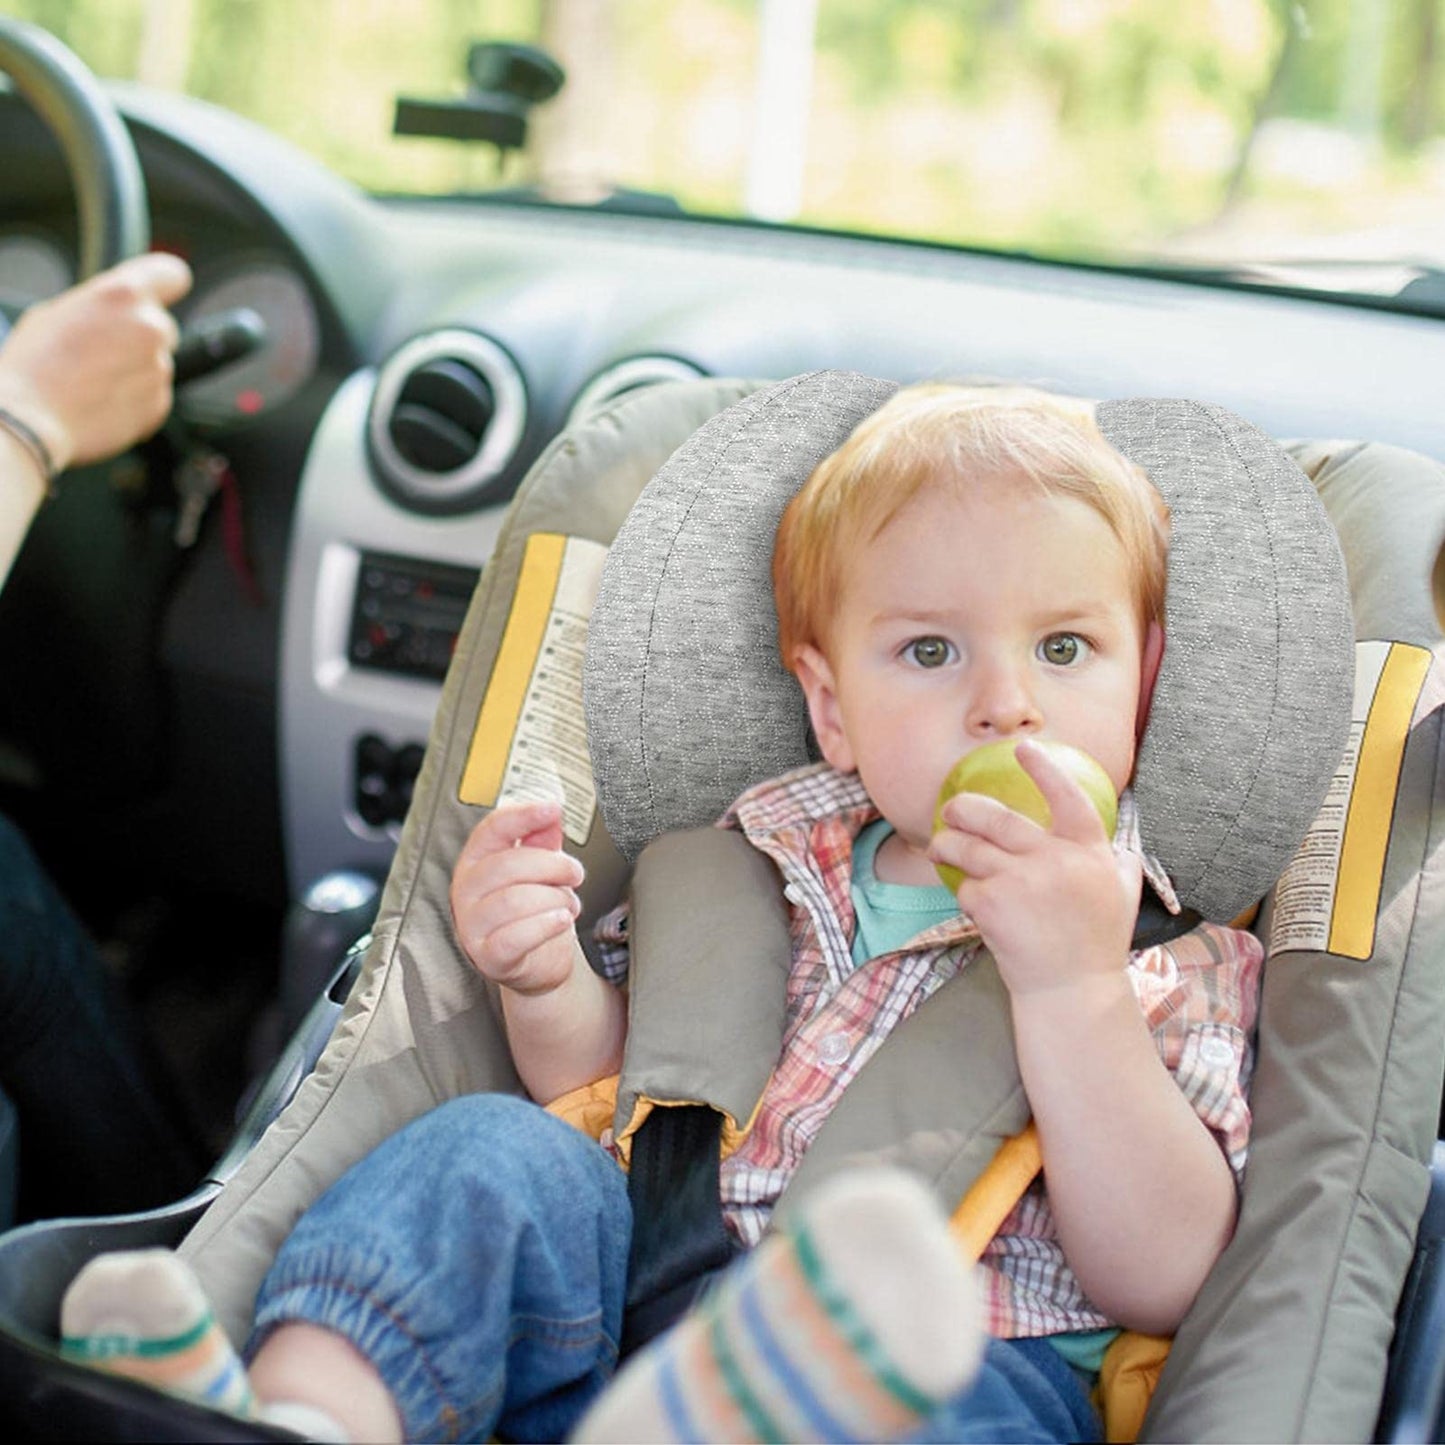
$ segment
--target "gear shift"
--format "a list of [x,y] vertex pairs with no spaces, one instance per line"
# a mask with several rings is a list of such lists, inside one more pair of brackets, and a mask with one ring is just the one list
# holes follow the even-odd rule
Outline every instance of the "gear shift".
[[381,886],[373,876],[356,870],[336,870],[316,879],[290,907],[283,930],[280,987],[282,1039],[290,1036],[330,980],[347,949],[372,926],[380,902]]

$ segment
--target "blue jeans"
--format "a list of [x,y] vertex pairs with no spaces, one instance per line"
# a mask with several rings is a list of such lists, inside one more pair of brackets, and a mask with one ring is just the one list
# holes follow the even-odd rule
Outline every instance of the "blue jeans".
[[176,1200],[200,1180],[208,1160],[170,1090],[126,999],[107,973],[95,947],[14,826],[0,816],[0,1084],[18,1113],[19,1218],[124,1212]]
[[[607,1154],[581,1133],[526,1101],[502,1095],[474,1095],[451,1101],[409,1125],[356,1165],[300,1219],[262,1285],[248,1356],[283,1322],[309,1322],[340,1332],[374,1365],[397,1405],[408,1440],[563,1440],[614,1372],[621,1330],[631,1218],[623,1174]],[[916,1441],[1097,1441],[1101,1427],[1077,1375],[1046,1341],[991,1341],[981,1370],[969,1390],[924,1422]]]
[[1051,1442],[1095,1442],[1102,1439],[1102,1427],[1080,1376],[1045,1339],[990,1340],[979,1373],[966,1391],[928,1418],[910,1440],[921,1442],[961,1442],[966,1445],[996,1442],[1000,1445],[1047,1445]]
[[397,1405],[408,1440],[563,1439],[613,1374],[620,1338],[631,1222],[624,1175],[600,1146],[531,1103],[504,1095],[473,1095],[451,1101],[410,1124],[357,1164],[302,1216],[261,1287],[249,1356],[280,1323],[303,1321],[331,1328],[349,1340],[374,1365]]

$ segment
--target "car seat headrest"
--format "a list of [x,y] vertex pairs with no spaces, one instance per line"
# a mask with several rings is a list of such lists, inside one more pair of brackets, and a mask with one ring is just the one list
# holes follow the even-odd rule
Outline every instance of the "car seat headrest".
[[[1288,862],[1321,804],[1345,743],[1354,668],[1349,596],[1338,541],[1309,480],[1278,446],[1228,411],[1187,401],[1134,400],[1100,403],[1095,415],[1106,440],[1147,472],[1172,509],[1165,653],[1134,778],[1146,848],[1170,871],[1183,904],[1212,919],[1230,919],[1261,897]],[[590,628],[583,686],[589,741],[603,819],[622,853],[631,858],[663,830],[708,825],[748,786],[809,761],[807,719],[801,691],[778,657],[770,568],[774,533],[783,508],[817,464],[898,388],[895,383],[832,370],[806,374],[756,392],[708,421],[661,469],[628,515],[609,554]]]
[[1313,483],[1339,535],[1351,591],[1357,639],[1394,639],[1432,648],[1445,636],[1445,466],[1433,457],[1387,443],[1315,439],[1286,442],[1287,449]]

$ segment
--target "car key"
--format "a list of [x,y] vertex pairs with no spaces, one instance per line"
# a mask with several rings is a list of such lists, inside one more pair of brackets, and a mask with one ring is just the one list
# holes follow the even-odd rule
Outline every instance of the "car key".
[[189,452],[178,467],[173,478],[178,500],[173,540],[177,548],[184,550],[193,546],[199,535],[200,526],[212,499],[216,494],[229,467],[225,457],[210,448],[198,448]]

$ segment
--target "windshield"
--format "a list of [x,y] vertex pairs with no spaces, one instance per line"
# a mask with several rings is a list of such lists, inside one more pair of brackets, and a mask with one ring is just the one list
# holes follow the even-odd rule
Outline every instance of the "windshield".
[[[67,0],[7,0],[0,8],[50,27],[100,74],[188,92],[256,119],[371,191],[437,195],[519,188],[560,203],[667,204],[698,214],[880,234],[1098,263],[1223,268],[1241,278],[1392,295],[1445,263],[1445,0],[738,0]],[[559,94],[533,107],[524,149],[395,134],[399,98],[466,104],[468,48],[481,39],[523,41],[547,51],[567,73]]]

